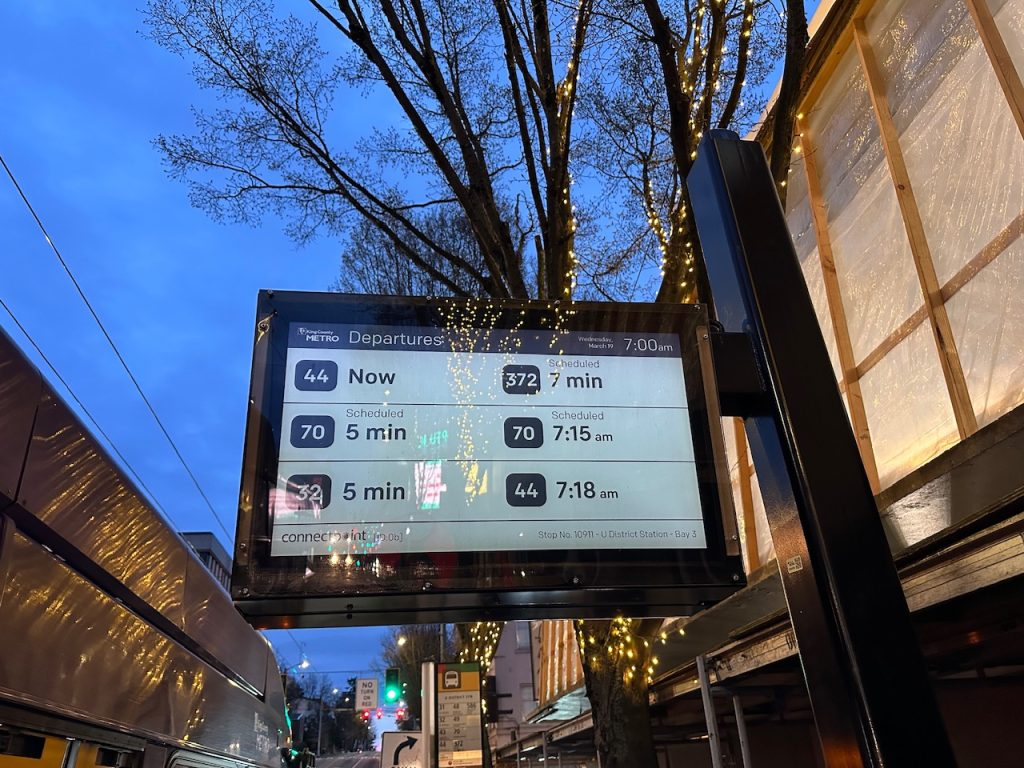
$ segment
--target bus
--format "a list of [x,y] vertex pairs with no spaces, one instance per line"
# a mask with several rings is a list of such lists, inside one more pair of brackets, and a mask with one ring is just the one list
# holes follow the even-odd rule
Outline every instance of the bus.
[[9,337],[0,332],[0,768],[281,768],[291,753],[285,697],[276,659],[268,641],[245,622],[222,587],[183,540],[156,511]]

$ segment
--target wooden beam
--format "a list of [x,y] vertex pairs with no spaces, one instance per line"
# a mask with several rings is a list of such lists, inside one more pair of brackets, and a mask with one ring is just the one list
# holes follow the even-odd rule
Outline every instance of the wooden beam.
[[853,22],[854,40],[863,69],[887,162],[906,230],[930,325],[938,350],[940,364],[961,439],[977,432],[978,426],[950,324],[945,308],[923,224],[885,93],[884,79],[869,42],[863,18],[855,18]]
[[928,318],[927,309],[923,306],[917,310],[871,351],[857,367],[857,377],[862,378],[879,362],[903,340],[907,337],[923,322]]
[[1000,232],[944,285],[941,290],[943,301],[946,302],[983,269],[1014,242],[1024,236],[1024,211]]
[[809,113],[827,86],[836,67],[852,44],[852,30],[850,22],[854,15],[864,15],[873,8],[878,0],[834,0],[824,18],[816,27],[813,23],[809,25],[810,40],[808,45],[802,95],[800,101],[800,111]]
[[1000,33],[986,0],[965,0],[1000,86],[1022,138],[1024,138],[1024,85],[1015,67],[1006,45]]
[[[996,235],[996,236],[947,282],[942,286],[940,291],[943,302],[947,302],[974,277],[1014,242],[1024,236],[1024,211]],[[861,378],[927,318],[927,310],[922,306],[906,320],[862,360],[856,367],[856,378]]]
[[816,63],[817,71],[813,73],[813,78],[806,85],[798,110],[798,114],[810,114],[828,86],[836,69],[852,43],[852,28],[848,25],[834,35],[834,43],[821,58],[820,63]]
[[557,657],[554,633],[556,621],[548,620],[542,623],[542,646],[543,652],[541,656],[542,664],[541,669],[544,699],[538,702],[542,705],[554,700],[555,689],[553,673],[555,668],[553,662]]
[[877,494],[880,489],[877,466],[870,437],[870,431],[865,409],[844,307],[837,274],[828,225],[828,211],[821,189],[815,148],[809,125],[804,120],[798,119],[797,128],[799,147],[803,156],[810,208],[817,241],[819,258],[827,302],[840,361],[842,385],[846,392],[851,422],[859,450],[873,494]]
[[742,419],[733,418],[735,442],[738,460],[738,481],[740,496],[740,502],[744,524],[744,544],[746,549],[749,572],[755,572],[761,565],[758,548],[752,489],[752,474],[744,424]]

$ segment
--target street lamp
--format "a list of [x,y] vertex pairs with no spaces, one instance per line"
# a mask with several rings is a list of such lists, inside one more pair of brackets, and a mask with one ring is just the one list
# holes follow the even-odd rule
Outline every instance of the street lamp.
[[323,693],[321,689],[321,693],[319,698],[318,719],[317,747],[316,754],[317,760],[321,755],[321,749],[322,727],[324,709],[323,706]]
[[[322,749],[322,730],[324,711],[324,692],[322,688],[319,696],[316,700],[318,704],[317,731],[316,757],[320,757]],[[295,669],[308,670],[312,665],[308,658],[303,657],[301,661]],[[339,688],[332,688],[332,694],[336,696],[339,692]],[[306,728],[303,725],[303,734]]]

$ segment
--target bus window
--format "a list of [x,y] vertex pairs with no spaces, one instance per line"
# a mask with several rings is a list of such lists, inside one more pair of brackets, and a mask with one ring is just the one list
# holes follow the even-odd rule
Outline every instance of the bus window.
[[42,736],[0,729],[0,768],[62,768],[65,754],[67,750],[68,741],[63,738]]

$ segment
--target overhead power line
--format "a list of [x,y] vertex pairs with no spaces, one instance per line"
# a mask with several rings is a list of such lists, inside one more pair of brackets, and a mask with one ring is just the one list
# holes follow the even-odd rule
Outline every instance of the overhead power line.
[[296,638],[291,629],[284,630],[292,641],[299,652],[300,656],[300,662],[294,666],[299,668],[304,661],[307,669],[320,675],[340,674],[351,674],[376,673],[372,668],[354,669],[338,669],[320,670],[314,663],[310,661],[302,643]]
[[146,494],[149,500],[165,518],[172,523],[175,527],[179,527],[164,508],[160,504],[155,495],[148,487],[133,466],[121,452],[111,438],[103,429],[95,418],[43,351],[39,345],[4,300],[0,297],[0,304],[12,319],[19,329],[36,351],[40,357],[109,446]]
[[174,441],[112,338],[54,242],[49,235],[42,221],[1,154],[0,162],[41,232],[74,286],[85,305],[161,431],[201,497],[228,540],[232,541],[232,535],[215,509]]
[[300,654],[304,652],[301,644],[298,640],[293,633],[291,629],[287,629],[285,630],[288,635],[293,641],[300,652]]

